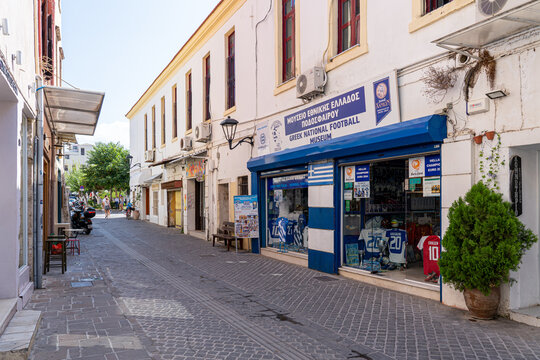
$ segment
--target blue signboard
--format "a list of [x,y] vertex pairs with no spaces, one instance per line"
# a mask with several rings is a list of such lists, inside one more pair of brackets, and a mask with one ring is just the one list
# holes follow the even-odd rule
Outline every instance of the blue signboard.
[[391,111],[391,103],[389,87],[389,78],[387,77],[373,83],[374,99],[376,119],[377,126]]
[[367,165],[356,165],[355,168],[355,182],[359,182],[370,181],[370,169],[369,164],[365,164]]
[[[284,117],[285,129],[286,136],[314,128],[319,127],[328,123],[334,123],[329,127],[346,126],[350,125],[337,120],[348,118],[366,111],[364,86],[361,87],[302,110]],[[347,121],[355,121],[359,122],[359,119],[347,119]]]
[[283,189],[288,189],[301,188],[308,187],[308,173],[286,176],[270,178],[268,180],[268,190]]
[[440,176],[441,174],[441,159],[440,154],[437,154],[433,155],[429,155],[425,157],[425,175],[426,177],[435,176]]

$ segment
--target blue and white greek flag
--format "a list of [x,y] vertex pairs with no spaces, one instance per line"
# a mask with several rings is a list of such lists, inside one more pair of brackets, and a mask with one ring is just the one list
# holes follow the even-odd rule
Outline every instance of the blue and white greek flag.
[[333,171],[334,171],[332,161],[327,163],[317,164],[310,164],[308,171],[308,186],[323,185],[332,185],[334,181],[333,180]]

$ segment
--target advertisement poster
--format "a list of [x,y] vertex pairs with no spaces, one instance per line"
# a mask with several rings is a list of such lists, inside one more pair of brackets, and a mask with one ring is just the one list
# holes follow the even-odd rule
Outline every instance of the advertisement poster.
[[425,158],[423,157],[416,157],[414,158],[409,158],[409,176],[410,178],[419,177],[424,177],[425,175]]
[[365,165],[357,165],[355,171],[355,182],[363,182],[368,181],[369,183],[370,177],[370,169],[369,164]]
[[356,88],[315,104],[311,104],[300,110],[287,115],[282,118],[276,118],[269,120],[267,129],[268,133],[269,151],[275,152],[300,146],[318,143],[382,126],[398,123],[400,118],[398,103],[397,78],[396,72],[394,71],[364,82]]
[[344,168],[344,182],[354,182],[355,180],[355,166],[348,166]]
[[359,257],[358,246],[357,242],[352,244],[346,244],[346,264],[349,266],[359,266],[360,264]]
[[425,177],[423,183],[423,196],[425,197],[429,197],[440,196],[440,177]]
[[422,184],[422,178],[412,178],[410,179],[409,180],[409,190],[413,192],[417,191],[418,192],[423,191]]
[[355,182],[354,185],[354,197],[355,199],[364,198],[369,198],[370,196],[370,182],[368,181],[364,181],[360,182]]
[[353,191],[351,190],[344,190],[344,200],[352,200],[353,196]]
[[441,176],[441,159],[440,154],[436,154],[434,155],[429,155],[425,157],[425,176]]
[[391,103],[389,87],[389,79],[388,77],[373,83],[374,97],[374,101],[376,118],[376,122],[377,126],[392,110]]
[[191,159],[186,161],[186,174],[187,178],[194,178],[198,176],[196,175],[200,175],[204,176],[205,174],[205,161],[202,159]]
[[234,196],[234,205],[235,227],[235,236],[238,238],[259,238],[258,214],[257,195],[245,195],[243,196]]
[[275,190],[274,191],[274,201],[277,203],[281,203],[279,202],[283,201],[283,190],[281,189],[277,189]]

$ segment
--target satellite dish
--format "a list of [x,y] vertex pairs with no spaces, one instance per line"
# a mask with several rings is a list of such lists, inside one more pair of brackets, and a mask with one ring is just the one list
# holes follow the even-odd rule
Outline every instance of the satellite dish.
[[496,14],[504,7],[508,0],[477,0],[478,8],[479,12],[487,16],[492,16]]

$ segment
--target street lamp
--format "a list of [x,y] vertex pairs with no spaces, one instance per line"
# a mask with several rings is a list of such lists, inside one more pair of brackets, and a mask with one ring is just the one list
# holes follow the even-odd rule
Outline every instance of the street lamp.
[[126,159],[129,163],[130,167],[131,170],[134,167],[138,165],[140,168],[141,166],[141,164],[139,163],[137,163],[132,166],[131,165],[133,157],[129,153],[127,156],[126,154]]
[[253,136],[247,136],[243,138],[232,147],[232,143],[235,137],[237,125],[238,125],[238,121],[229,116],[220,123],[226,139],[228,141],[230,150],[232,150],[236,147],[243,142],[248,143],[253,146],[254,144],[253,140]]

